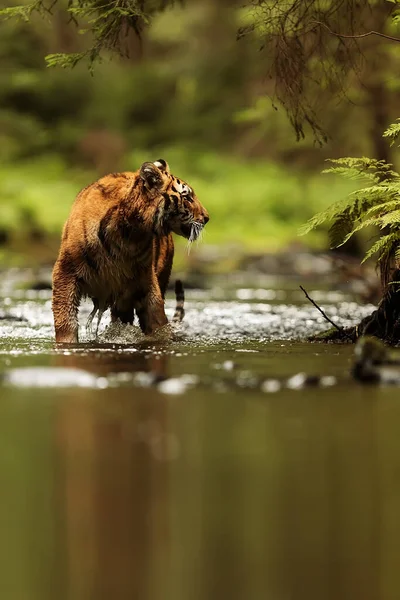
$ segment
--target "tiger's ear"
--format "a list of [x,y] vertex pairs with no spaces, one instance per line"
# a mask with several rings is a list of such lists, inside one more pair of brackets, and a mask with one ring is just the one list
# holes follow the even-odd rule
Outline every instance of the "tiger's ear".
[[146,162],[141,165],[140,171],[140,177],[144,182],[148,190],[153,190],[162,188],[163,183],[162,172],[160,168],[154,163]]
[[170,172],[168,163],[163,159],[159,159],[153,163],[162,171],[166,173],[168,173]]

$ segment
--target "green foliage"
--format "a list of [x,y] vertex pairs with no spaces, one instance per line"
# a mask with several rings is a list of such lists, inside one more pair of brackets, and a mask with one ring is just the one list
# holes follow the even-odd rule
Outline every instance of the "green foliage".
[[[228,244],[234,248],[247,248],[260,251],[273,251],[283,248],[293,240],[293,233],[304,219],[305,210],[310,215],[321,206],[321,201],[328,204],[337,194],[345,193],[349,188],[348,182],[338,180],[330,189],[327,196],[325,183],[320,175],[307,177],[290,169],[262,160],[245,161],[210,152],[190,151],[175,146],[174,148],[155,148],[151,154],[146,150],[136,150],[125,157],[125,169],[137,169],[141,162],[161,156],[168,160],[172,171],[189,182],[210,212],[211,220],[204,233],[204,244]],[[58,244],[60,232],[78,190],[97,178],[96,173],[71,168],[59,159],[50,155],[0,166],[0,223],[15,236],[20,235],[34,224],[37,229],[50,236],[55,235]],[[317,233],[312,236],[311,244],[316,245],[324,241],[324,236]],[[186,246],[186,241],[177,237],[177,243]]]
[[[111,0],[104,2],[100,0],[69,0],[66,9],[70,16],[70,20],[75,24],[83,23],[84,27],[80,33],[90,33],[92,41],[87,51],[78,53],[56,53],[48,55],[46,59],[48,66],[74,67],[82,58],[88,58],[92,66],[101,53],[107,50],[114,51],[122,55],[127,55],[126,37],[131,29],[139,37],[144,26],[148,24],[155,14],[175,4],[177,0],[118,0],[118,2]],[[49,8],[47,4],[41,0],[35,0],[31,3],[7,8],[0,10],[0,16],[6,19],[13,18],[20,18],[28,22],[33,12],[46,13],[52,15],[57,8],[58,0],[54,0]]]
[[72,68],[76,66],[79,62],[87,56],[88,52],[81,52],[79,53],[71,53],[69,54],[61,53],[48,54],[45,58],[48,67],[53,67],[57,66],[63,68]]
[[384,132],[383,137],[385,137],[389,139],[391,143],[391,145],[394,145],[397,141],[400,135],[400,119],[397,119],[397,121],[389,126],[387,130]]
[[[306,128],[311,128],[315,139],[321,145],[327,142],[331,133],[325,122],[326,102],[334,96],[344,99],[347,95],[347,86],[354,72],[368,90],[369,69],[361,67],[362,59],[371,60],[371,71],[378,70],[373,58],[378,55],[376,44],[369,39],[369,32],[364,37],[362,51],[357,43],[355,32],[374,25],[382,37],[389,22],[395,27],[399,19],[395,1],[388,11],[386,0],[367,0],[360,4],[358,0],[285,0],[247,0],[240,9],[236,0],[228,0],[203,3],[193,0],[69,0],[65,4],[61,0],[27,2],[0,10],[0,17],[8,19],[15,16],[29,22],[34,12],[53,16],[62,10],[68,13],[68,27],[79,25],[81,33],[88,33],[84,51],[64,50],[47,54],[47,66],[75,67],[82,59],[88,59],[91,69],[97,60],[111,52],[124,57],[129,56],[129,42],[133,35],[140,37],[144,27],[151,23],[155,16],[177,5],[204,5],[206,10],[214,5],[216,12],[210,28],[214,33],[214,39],[224,38],[226,17],[236,21],[235,30],[230,32],[231,40],[249,38],[252,45],[258,38],[261,50],[265,50],[266,59],[263,65],[264,80],[266,73],[273,83],[263,92],[281,104],[299,140],[304,139]],[[219,53],[217,47],[209,65],[213,66],[213,58]],[[335,31],[343,31],[344,35],[336,35]]]
[[0,9],[0,17],[5,20],[14,18],[15,19],[21,19],[26,22],[28,22],[31,16],[34,11],[40,10],[41,4],[41,0],[37,1],[23,5],[13,6]]
[[[243,8],[235,0],[211,1],[186,0],[184,10],[168,1],[148,0],[139,2],[153,26],[145,29],[140,44],[134,34],[117,41],[130,44],[131,58],[111,58],[105,36],[114,22],[106,6],[89,14],[96,4],[72,2],[68,13],[66,4],[54,3],[51,16],[41,4],[34,4],[29,0],[6,0],[10,4],[23,3],[23,7],[4,9],[0,24],[0,224],[15,233],[25,228],[27,213],[43,231],[57,236],[77,189],[107,172],[137,167],[139,161],[165,155],[174,170],[191,181],[213,216],[206,233],[206,241],[216,243],[234,242],[272,251],[292,242],[297,227],[309,217],[355,189],[360,164],[343,165],[352,177],[347,181],[314,174],[326,156],[370,152],[374,118],[360,81],[354,77],[349,95],[355,104],[330,110],[318,93],[318,104],[323,107],[336,136],[327,149],[315,147],[311,138],[296,143],[284,110],[277,110],[268,96],[274,96],[274,80],[265,80],[266,64],[261,53],[254,52],[254,38],[250,35],[236,42],[235,35],[244,13],[250,18],[248,7]],[[363,175],[380,189],[368,193],[381,194],[380,179],[390,175],[388,166],[363,159]],[[353,217],[345,212],[331,231],[332,244],[340,243],[343,230],[350,234]],[[81,59],[91,60],[90,51],[104,43],[103,59],[91,77]],[[306,242],[325,247],[326,231],[317,231]],[[75,67],[67,70],[46,68],[44,56],[48,55],[48,64]],[[47,18],[41,19],[32,13],[32,6],[37,6]],[[79,28],[69,21],[71,16],[79,20]],[[395,91],[388,106],[396,107]],[[121,23],[129,16],[117,11]],[[365,64],[375,79],[377,70]],[[97,41],[91,35],[97,31],[100,37]],[[278,9],[287,3],[275,3]]]
[[[37,156],[39,139],[41,152],[48,154],[53,151],[67,159],[79,164],[81,143],[96,130],[107,131],[120,138],[124,148],[151,148],[155,145],[193,145],[224,151],[234,145],[240,154],[242,145],[252,149],[253,140],[247,141],[248,131],[258,132],[258,123],[235,123],[235,115],[245,105],[249,87],[258,75],[256,66],[247,64],[246,44],[235,44],[236,23],[217,24],[219,31],[226,29],[226,35],[209,43],[210,29],[214,22],[216,7],[207,3],[203,6],[194,4],[182,11],[177,8],[158,14],[143,41],[147,54],[143,58],[133,39],[132,59],[103,60],[97,67],[93,77],[88,76],[86,64],[78,64],[81,57],[88,52],[89,41],[68,23],[68,14],[57,14],[57,28],[40,19],[33,19],[29,26],[21,21],[0,21],[0,142],[0,159]],[[66,66],[77,65],[74,69],[46,69],[43,58],[50,48],[54,52],[48,56],[48,64]],[[288,124],[283,120],[279,138],[282,147],[290,132]],[[260,144],[271,137],[271,128],[266,127],[260,138]],[[272,156],[275,152],[270,142],[266,148]],[[67,55],[62,51],[67,48],[71,51]],[[273,121],[267,118],[273,128]]]
[[[347,178],[359,180],[367,180],[370,184],[349,194],[347,198],[334,204],[310,219],[299,231],[302,236],[325,222],[331,222],[330,233],[331,248],[336,248],[346,243],[355,233],[368,228],[378,228],[381,233],[379,239],[372,244],[366,253],[363,262],[373,256],[378,255],[377,261],[380,266],[383,278],[386,284],[386,276],[390,262],[399,258],[400,225],[400,175],[384,162],[363,157],[364,158],[344,158],[331,161],[333,165],[323,173],[338,174]],[[400,133],[400,125],[396,123],[387,130],[384,135],[395,140]]]

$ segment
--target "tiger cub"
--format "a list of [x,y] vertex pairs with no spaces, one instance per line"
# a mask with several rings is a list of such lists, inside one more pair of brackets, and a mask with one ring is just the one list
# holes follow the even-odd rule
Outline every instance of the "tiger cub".
[[[208,212],[200,203],[194,191],[188,184],[171,174],[166,160],[160,159],[153,163],[145,161],[138,171],[110,174],[83,189],[77,196],[63,230],[60,251],[53,270],[53,293],[52,304],[56,342],[73,343],[78,341],[78,310],[82,297],[89,297],[94,301],[94,312],[101,314],[110,307],[112,321],[120,320],[124,323],[133,323],[135,312],[144,335],[150,334],[167,323],[164,307],[164,299],[171,272],[174,253],[173,232],[192,241],[196,240],[209,219]],[[180,297],[178,312],[183,310],[183,289],[178,285],[176,292]]]

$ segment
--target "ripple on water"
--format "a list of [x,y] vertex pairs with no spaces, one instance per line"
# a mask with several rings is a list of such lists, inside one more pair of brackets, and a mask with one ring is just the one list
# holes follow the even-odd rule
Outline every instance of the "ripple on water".
[[[271,302],[267,293],[261,302],[261,292],[251,296],[250,290],[240,290],[240,300],[214,300],[212,290],[202,300],[186,301],[186,314],[183,323],[178,326],[169,325],[151,338],[145,338],[137,325],[110,324],[110,317],[105,314],[97,341],[102,344],[133,345],[152,341],[156,344],[173,342],[177,340],[190,348],[199,344],[210,345],[223,342],[238,344],[253,341],[270,342],[268,341],[302,339],[327,328],[327,323],[317,310],[311,305],[279,304]],[[25,352],[38,352],[42,346],[46,353],[54,338],[51,302],[37,294],[35,299],[27,293],[15,299],[10,296],[3,298],[3,306],[12,317],[19,317],[20,321],[4,319],[0,321],[0,352],[7,353],[18,348]],[[344,327],[351,326],[370,313],[374,307],[370,305],[361,306],[354,302],[344,301],[334,304],[326,301],[323,307],[328,316],[334,319],[337,324]],[[96,341],[93,334],[88,334],[85,325],[91,306],[87,301],[82,307],[80,313],[80,342],[91,344]],[[167,301],[166,305],[168,317],[172,316],[175,302]],[[250,295],[255,302],[248,302]],[[43,341],[48,343],[43,347]]]

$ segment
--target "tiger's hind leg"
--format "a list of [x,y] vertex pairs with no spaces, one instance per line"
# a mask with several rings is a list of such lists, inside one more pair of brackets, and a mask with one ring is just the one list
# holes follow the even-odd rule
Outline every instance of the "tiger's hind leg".
[[93,309],[89,315],[87,321],[86,325],[86,329],[87,333],[91,334],[92,332],[92,327],[94,318],[99,310],[99,303],[97,299],[96,298],[92,298],[93,304]]
[[128,324],[132,325],[134,320],[134,307],[133,298],[123,300],[115,303],[111,308],[111,322],[115,322],[119,320],[124,324]]

